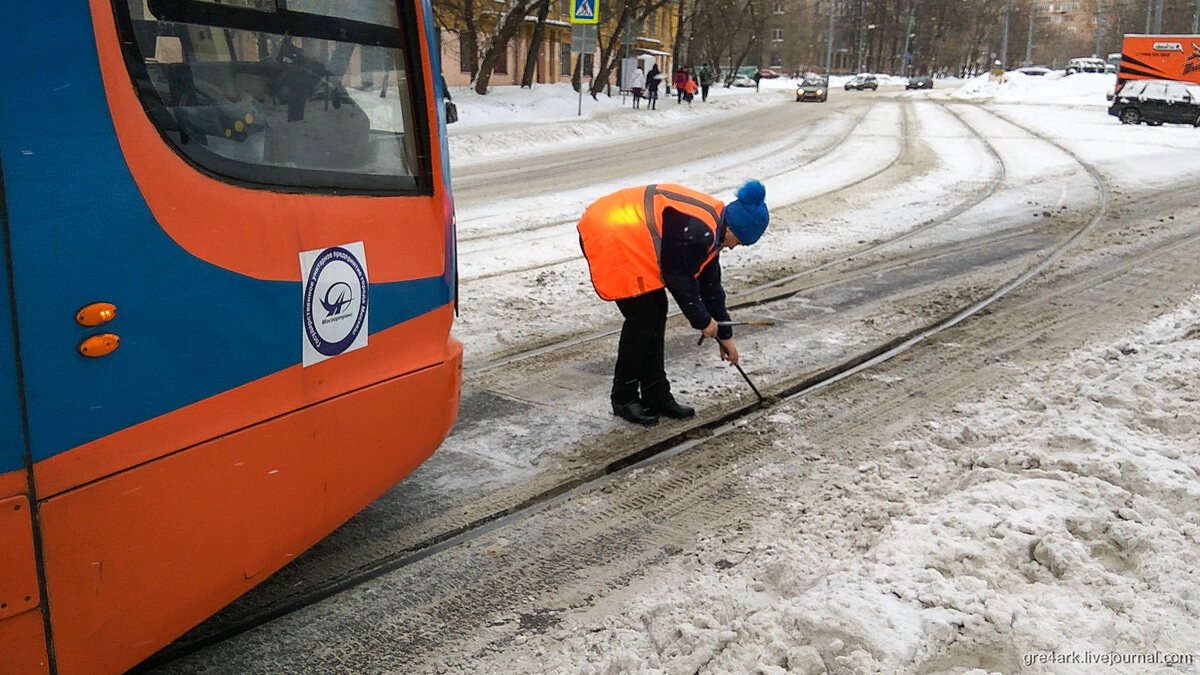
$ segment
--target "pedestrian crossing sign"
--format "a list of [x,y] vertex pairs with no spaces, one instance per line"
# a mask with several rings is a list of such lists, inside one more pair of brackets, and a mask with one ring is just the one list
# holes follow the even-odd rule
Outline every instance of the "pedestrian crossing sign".
[[599,0],[571,0],[571,13],[570,22],[574,24],[598,24],[598,9],[597,4]]

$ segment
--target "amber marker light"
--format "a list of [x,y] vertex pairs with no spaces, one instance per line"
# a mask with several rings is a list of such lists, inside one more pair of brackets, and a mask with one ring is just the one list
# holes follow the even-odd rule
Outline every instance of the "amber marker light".
[[90,327],[100,325],[113,319],[116,315],[116,308],[114,304],[103,302],[99,302],[89,304],[78,311],[76,317],[77,322],[81,325]]
[[86,338],[79,344],[79,351],[83,356],[90,357],[99,357],[107,355],[115,350],[119,345],[120,339],[117,335],[110,333],[105,333]]

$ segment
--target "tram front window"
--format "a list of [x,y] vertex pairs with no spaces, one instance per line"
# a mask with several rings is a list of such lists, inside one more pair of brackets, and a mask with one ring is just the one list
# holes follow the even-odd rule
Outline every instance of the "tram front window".
[[215,174],[255,184],[324,190],[414,191],[427,184],[428,161],[421,149],[428,146],[414,121],[415,89],[421,89],[404,50],[404,36],[395,0],[287,0],[118,0],[129,11],[125,28],[133,33],[127,53],[130,69],[146,111],[165,137],[190,161]]

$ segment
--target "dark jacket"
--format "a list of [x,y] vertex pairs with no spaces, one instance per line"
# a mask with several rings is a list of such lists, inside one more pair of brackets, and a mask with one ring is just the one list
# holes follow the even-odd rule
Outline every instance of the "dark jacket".
[[[663,213],[662,222],[661,272],[663,281],[692,327],[702,331],[713,318],[722,323],[730,320],[725,304],[725,293],[722,286],[719,254],[703,267],[714,247],[720,245],[714,241],[714,234],[703,222],[669,207]],[[731,326],[723,325],[718,327],[718,338],[729,339],[734,334]],[[718,242],[724,231],[724,222],[718,228],[716,238]]]
[[646,75],[645,87],[647,91],[657,93],[658,88],[660,81],[660,77],[661,73],[656,63]]

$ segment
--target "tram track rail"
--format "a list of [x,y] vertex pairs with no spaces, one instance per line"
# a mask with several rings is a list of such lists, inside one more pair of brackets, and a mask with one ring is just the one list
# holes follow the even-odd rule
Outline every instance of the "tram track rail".
[[[262,611],[246,615],[186,636],[139,666],[134,672],[147,672],[378,577],[399,570],[506,525],[531,516],[575,494],[594,490],[630,471],[672,458],[703,442],[720,437],[763,409],[758,399],[727,407],[716,415],[577,474],[512,505],[504,507],[354,566],[352,570],[311,585]],[[826,387],[899,354],[977,314],[1056,263],[1103,220],[1109,208],[1109,187],[1103,176],[1075,153],[1034,131],[1007,120],[1029,134],[1059,148],[1081,166],[1097,187],[1098,195],[1092,211],[1076,229],[1015,275],[958,307],[814,373],[762,387],[771,400],[792,400]],[[731,307],[761,307],[809,290],[827,281],[816,280],[806,285],[801,280],[863,258],[957,218],[992,196],[1004,181],[1004,166],[999,154],[981,137],[998,166],[997,179],[980,195],[916,229],[787,276],[747,289],[735,297]],[[615,333],[613,329],[491,361],[467,370],[468,377]],[[1000,233],[990,237],[942,248],[932,255],[949,256],[1028,235],[1021,231]],[[880,261],[863,266],[859,274],[879,274],[894,265],[912,265],[912,258],[897,262]]]
[[[503,241],[516,234],[526,235],[544,232],[544,238],[561,237],[560,230],[569,230],[568,239],[573,235],[577,217],[523,227],[515,227],[499,236],[492,234],[462,237],[459,241],[460,246],[495,241],[498,246],[504,246]],[[530,273],[575,261],[580,257],[573,248],[570,253],[558,257],[536,261],[530,264],[510,265],[498,270],[464,277],[463,283],[474,283],[502,277]],[[789,168],[789,172],[800,169],[826,158],[845,143],[854,134],[870,111],[865,109],[830,143],[821,148],[814,154],[804,156],[799,163]],[[907,122],[902,120],[900,151],[885,165],[831,192],[839,192],[862,184],[892,169],[903,160],[907,150]],[[751,165],[769,152],[752,152],[740,164]],[[760,176],[759,180],[769,181],[779,175],[778,173]],[[802,146],[802,139],[794,137],[790,147]],[[478,248],[471,253],[484,254],[492,249]],[[723,189],[733,189],[736,185],[730,184]]]
[[[880,241],[874,242],[806,268],[729,294],[728,308],[733,309],[757,306],[795,295],[812,287],[796,287],[797,281],[882,251],[946,224],[992,197],[1004,182],[1006,173],[998,152],[974,129],[963,123],[977,141],[987,148],[994,165],[994,176],[982,188],[938,217],[929,219],[916,227]],[[574,346],[613,335],[621,330],[617,326],[561,339],[552,344],[489,360],[478,365],[469,365],[464,368],[465,375],[477,373],[549,353],[565,346]],[[907,114],[902,116],[903,128],[901,151],[886,166],[819,196],[826,197],[848,192],[895,168],[908,153],[907,147],[913,140],[909,138]],[[527,269],[507,270],[503,273],[529,272],[539,268],[532,267]],[[851,127],[841,138],[847,138],[854,131]],[[475,276],[472,280],[484,278]]]
[[[956,201],[942,214],[926,221],[911,229],[782,278],[773,278],[763,283],[763,287],[777,286],[887,248],[934,229],[987,201],[1005,181],[1004,167],[997,153],[978,132],[959,120],[974,142],[985,148],[993,166],[990,177],[962,195],[955,195]],[[896,172],[912,154],[913,145],[919,140],[910,133],[910,102],[902,102],[899,106],[900,131],[896,153],[884,164],[837,186],[814,194],[806,199],[806,203],[822,200],[834,200],[850,195],[875,181]],[[558,330],[560,326],[542,336],[547,342],[515,354],[503,354],[505,350],[481,363],[473,363],[469,353],[466,367],[468,373],[522,359],[526,356],[542,354],[561,344],[577,344],[612,334],[611,329],[574,332]],[[517,279],[541,272],[554,273],[555,268],[579,262],[576,244],[565,245],[566,253],[552,259],[508,266],[494,272],[465,276],[463,280],[465,290],[479,282],[506,278]],[[838,151],[838,146],[830,146],[801,164],[789,167],[784,174],[776,173],[767,175],[765,180],[769,181],[785,174],[795,174],[814,162],[824,161]],[[570,232],[559,236],[574,242],[574,220],[557,222],[547,227]],[[864,112],[837,137],[843,142],[855,134],[868,113]],[[738,296],[753,292],[762,292],[762,288],[755,287],[744,291],[734,291],[730,298],[736,303]],[[777,206],[778,219],[787,219],[790,205]],[[843,161],[853,161],[848,156]],[[872,109],[881,104],[872,104]]]

